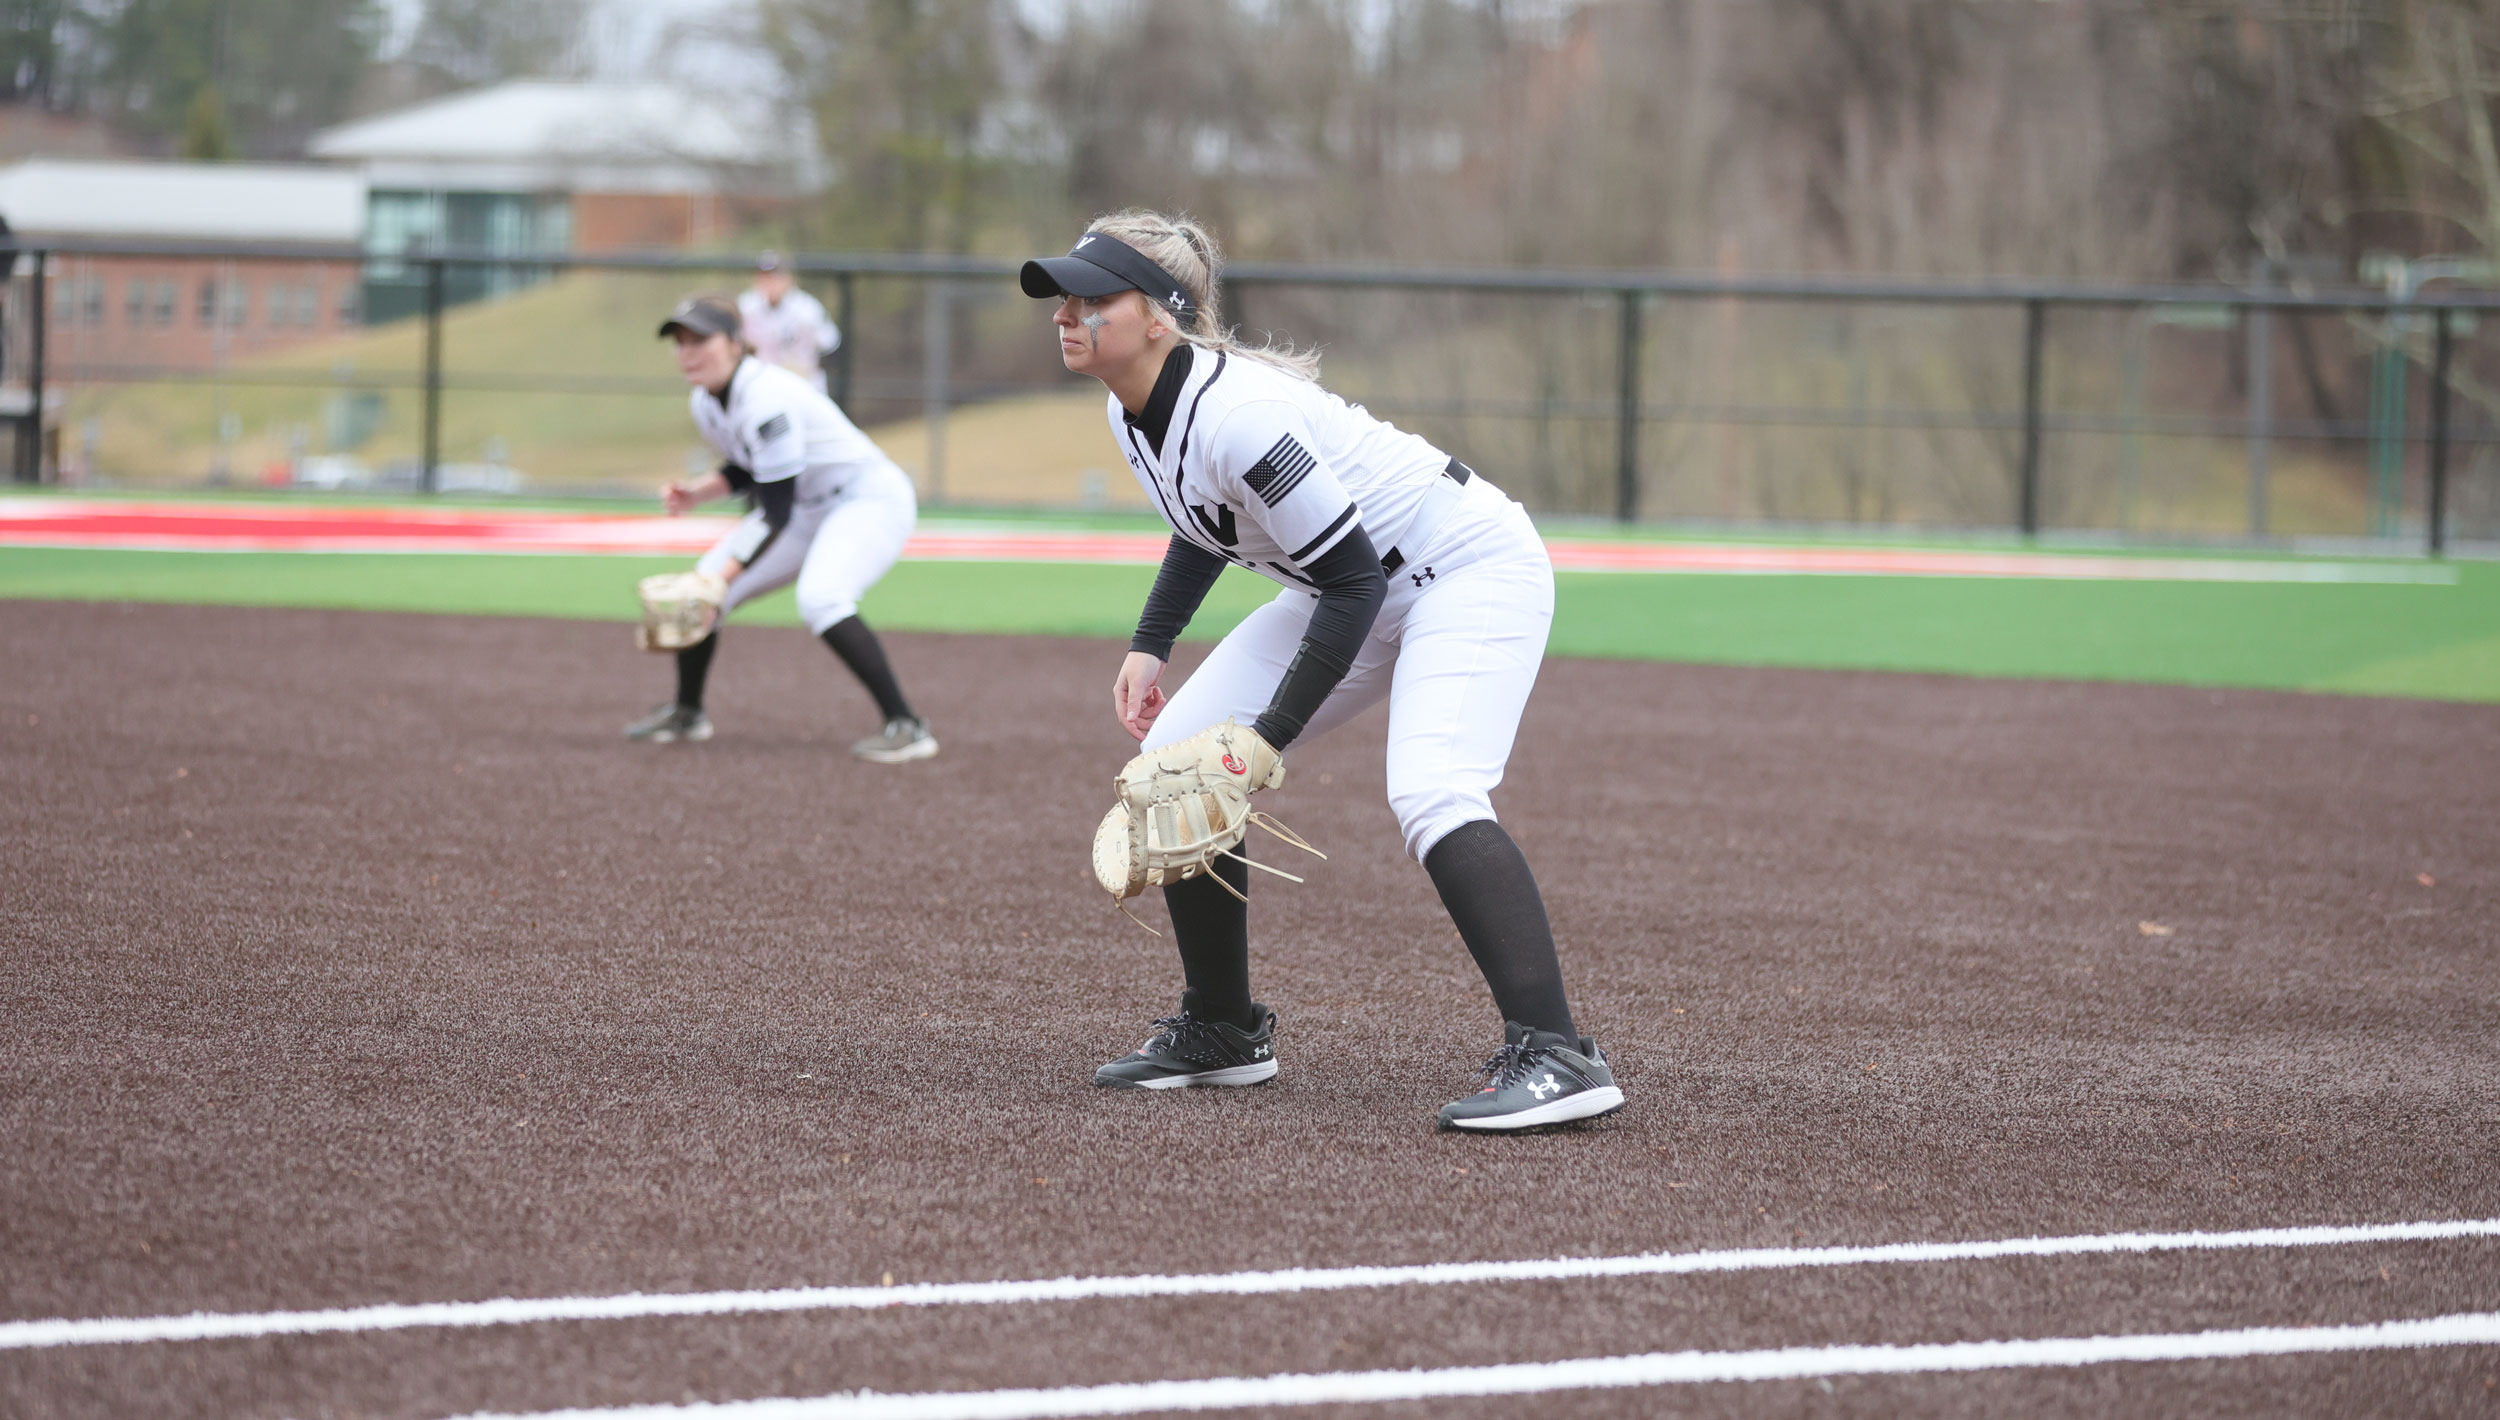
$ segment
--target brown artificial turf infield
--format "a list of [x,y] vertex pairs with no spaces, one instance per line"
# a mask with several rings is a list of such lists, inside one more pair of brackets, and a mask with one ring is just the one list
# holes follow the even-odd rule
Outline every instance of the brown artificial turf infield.
[[[1127,744],[1106,709],[1113,643],[895,635],[895,661],[946,743],[934,762],[870,767],[842,752],[872,715],[820,646],[793,630],[733,630],[715,672],[711,745],[631,747],[616,731],[666,680],[612,625],[351,613],[15,603],[0,630],[0,1143],[0,1321],[538,1296],[1413,1262],[2499,1216],[2500,708],[2263,693],[1562,661],[1548,665],[1498,803],[1540,873],[1582,1022],[1611,1049],[1630,1108],[1591,1127],[1519,1139],[1439,1135],[1429,1126],[1498,1030],[1480,983],[1381,801],[1380,713],[1304,748],[1268,807],[1332,853],[1304,886],[1259,882],[1253,981],[1280,1013],[1281,1078],[1265,1089],[1146,1094],[1087,1084],[1177,993],[1170,949],[1114,916],[1085,871],[1085,845]],[[2340,1324],[2500,1309],[2500,1240],[1179,1299],[601,1322],[0,1351],[0,1416],[376,1416],[1491,1363],[1633,1353]],[[1703,1386],[1298,1411],[1356,1415],[2500,1413],[2500,1351],[2463,1349]]]

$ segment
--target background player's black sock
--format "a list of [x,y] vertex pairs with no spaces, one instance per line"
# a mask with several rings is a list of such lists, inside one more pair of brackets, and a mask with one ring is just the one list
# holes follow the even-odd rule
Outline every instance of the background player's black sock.
[[[1163,888],[1189,992],[1191,1012],[1202,1019],[1223,1021],[1249,1030],[1256,1027],[1248,981],[1246,904],[1210,878],[1200,877]],[[1246,893],[1250,871],[1246,864],[1220,857],[1214,863],[1212,873]]]
[[691,709],[700,709],[710,666],[720,640],[716,630],[697,643],[679,650],[676,654],[678,686],[675,702],[680,706]]
[[880,642],[862,619],[854,614],[822,632],[822,638],[875,698],[884,719],[916,718],[899,687]]
[[1427,853],[1424,863],[1448,911],[1482,972],[1506,1021],[1562,1035],[1576,1043],[1579,1037],[1569,1011],[1550,925],[1532,871],[1511,837],[1493,820],[1478,820],[1450,832]]

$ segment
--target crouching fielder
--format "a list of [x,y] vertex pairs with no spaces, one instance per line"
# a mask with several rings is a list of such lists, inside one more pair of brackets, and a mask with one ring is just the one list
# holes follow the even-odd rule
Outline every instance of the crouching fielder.
[[[1028,296],[1059,299],[1054,318],[1065,366],[1105,383],[1113,438],[1174,533],[1113,691],[1117,716],[1149,752],[1236,718],[1279,751],[1388,699],[1387,788],[1410,854],[1423,864],[1486,979],[1506,1026],[1482,1090],[1439,1111],[1443,1128],[1513,1130],[1593,1117],[1623,1104],[1602,1050],[1575,1028],[1535,877],[1490,807],[1545,649],[1554,602],[1550,561],[1523,509],[1455,458],[1331,395],[1314,381],[1315,357],[1240,345],[1218,320],[1216,248],[1191,222],[1128,211],[1096,221],[1067,256],[1027,262],[1020,281]],[[1164,888],[1186,983],[1179,1015],[1162,1018],[1139,1050],[1098,1070],[1097,1084],[1151,1088],[1259,1083],[1275,1075],[1274,1014],[1252,1000],[1247,974],[1246,865],[1218,857],[1212,873]],[[1169,699],[1158,683],[1174,642],[1226,565],[1246,566],[1285,589],[1236,628]]]
[[696,572],[726,585],[712,632],[677,652],[677,696],[627,727],[628,738],[654,742],[709,739],[713,730],[701,702],[718,643],[718,624],[741,604],[795,581],[800,614],[874,697],[883,719],[883,731],[852,746],[855,755],[879,763],[926,759],[939,749],[927,725],[904,698],[881,644],[858,614],[858,600],[895,564],[916,522],[916,498],[910,478],[804,377],[757,359],[742,345],[739,314],[727,301],[701,297],[681,303],[659,329],[674,342],[678,366],[691,385],[692,414],[703,439],[725,460],[717,472],[662,488],[663,507],[673,516],[709,499],[742,492],[753,502],[750,513],[698,562]]

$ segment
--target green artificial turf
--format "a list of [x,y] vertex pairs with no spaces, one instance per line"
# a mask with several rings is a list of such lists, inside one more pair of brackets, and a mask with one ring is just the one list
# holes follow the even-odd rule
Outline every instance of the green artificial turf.
[[[1553,644],[1555,654],[1712,663],[2158,682],[2500,701],[2500,565],[2457,563],[2454,585],[2257,584],[1860,577],[1562,574]],[[685,565],[682,558],[139,552],[0,548],[0,597],[292,606],[631,620],[636,577]],[[902,563],[871,594],[864,611],[877,626],[914,630],[1126,636],[1154,569],[1050,564]],[[1192,627],[1193,640],[1216,636],[1274,592],[1269,582],[1229,572]],[[786,591],[740,613],[740,621],[789,625],[796,617]]]

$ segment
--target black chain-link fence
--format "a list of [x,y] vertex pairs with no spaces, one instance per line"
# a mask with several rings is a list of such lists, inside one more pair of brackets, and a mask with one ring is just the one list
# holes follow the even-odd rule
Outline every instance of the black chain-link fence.
[[[1652,272],[1430,271],[1242,264],[1228,273],[1225,317],[1247,336],[1321,348],[1331,388],[1464,457],[1542,515],[1725,526],[1987,529],[2151,539],[2342,539],[2424,549],[2500,540],[2500,350],[2485,328],[2500,295],[2444,291],[2404,300],[2371,291],[1729,279]],[[379,274],[358,249],[28,241],[8,287],[0,411],[15,422],[17,478],[103,486],[259,485],[547,496],[640,493],[703,462],[657,322],[689,291],[731,292],[749,277],[742,254],[640,256],[419,254]],[[793,262],[844,331],[824,369],[834,396],[915,474],[933,505],[1102,509],[1146,506],[1104,429],[1101,387],[1060,370],[1046,306],[1018,294],[1009,262],[902,256],[823,256]],[[368,324],[374,281],[420,292],[415,314]]]

